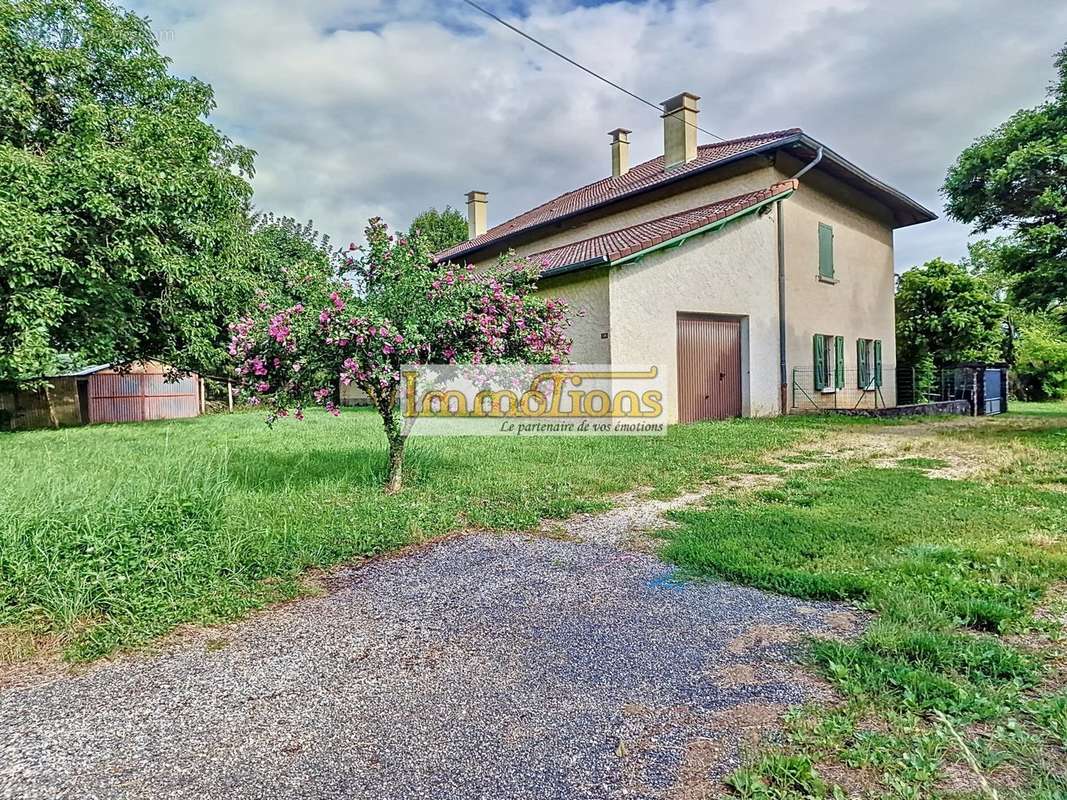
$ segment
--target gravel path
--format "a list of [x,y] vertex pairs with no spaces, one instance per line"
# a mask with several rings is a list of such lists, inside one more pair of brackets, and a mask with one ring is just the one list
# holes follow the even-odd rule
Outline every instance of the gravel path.
[[[323,596],[296,602],[178,642],[160,654],[119,658],[71,676],[0,692],[0,798],[435,798],[705,798],[738,759],[738,747],[772,725],[785,706],[819,696],[822,689],[793,665],[799,635],[852,631],[859,621],[838,606],[802,602],[724,583],[679,584],[658,558],[612,545],[618,525],[608,525],[603,542],[589,534],[566,540],[541,537],[471,535],[333,573]],[[606,530],[586,517],[583,532]]]

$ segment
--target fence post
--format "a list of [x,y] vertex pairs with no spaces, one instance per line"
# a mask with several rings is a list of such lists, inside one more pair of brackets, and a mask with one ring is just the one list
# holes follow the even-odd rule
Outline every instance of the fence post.
[[227,382],[228,404],[229,413],[233,413],[233,391],[232,382],[228,377]]

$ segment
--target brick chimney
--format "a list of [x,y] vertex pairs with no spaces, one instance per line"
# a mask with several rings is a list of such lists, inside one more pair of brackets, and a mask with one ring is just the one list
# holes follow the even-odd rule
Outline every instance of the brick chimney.
[[661,103],[664,109],[664,169],[667,170],[687,163],[697,158],[697,118],[699,97],[686,91]]
[[473,239],[487,232],[487,193],[480,191],[469,191],[466,196],[467,200],[468,226],[469,239]]
[[629,171],[629,135],[632,131],[622,128],[618,128],[608,133],[612,138],[611,148],[612,154],[612,173],[613,177],[620,177]]

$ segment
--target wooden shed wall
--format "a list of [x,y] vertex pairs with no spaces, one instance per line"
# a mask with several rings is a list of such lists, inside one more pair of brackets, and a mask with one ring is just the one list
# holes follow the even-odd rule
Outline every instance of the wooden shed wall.
[[[0,385],[0,430],[26,430],[51,427],[51,425],[45,393],[43,389],[35,391],[20,390],[11,385]],[[77,379],[64,377],[52,379],[51,399],[54,413],[60,426],[81,425],[82,421],[78,400]]]

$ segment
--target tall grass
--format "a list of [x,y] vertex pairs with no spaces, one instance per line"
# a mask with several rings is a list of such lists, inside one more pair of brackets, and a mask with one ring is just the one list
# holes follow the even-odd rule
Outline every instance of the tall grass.
[[258,414],[207,417],[196,420],[103,426],[0,436],[0,624],[61,637],[69,657],[86,658],[150,639],[182,623],[228,619],[275,597],[293,595],[302,570],[395,549],[403,544],[466,526],[500,530],[531,527],[541,519],[601,507],[605,495],[642,485],[667,494],[731,469],[731,464],[788,444],[822,421],[742,421],[677,428],[664,439],[455,438],[413,440],[409,446],[406,490],[394,497],[381,493],[386,444],[376,414],[356,410],[335,420],[321,413],[268,429]]

